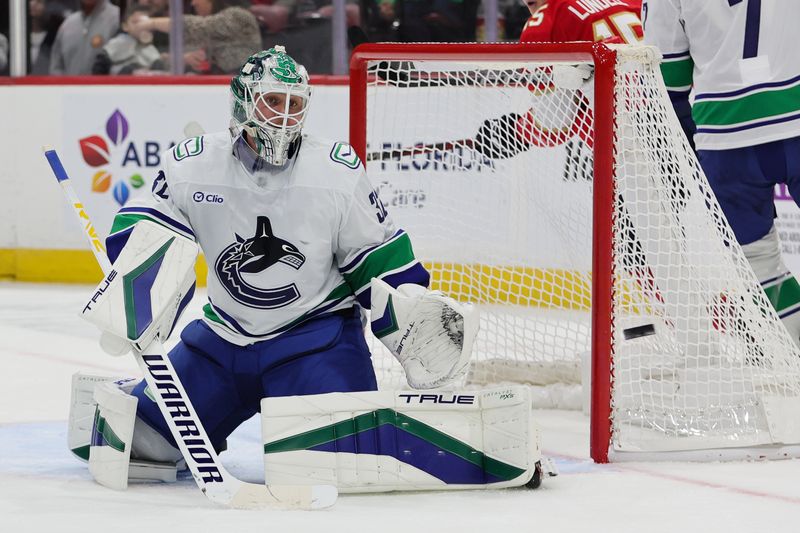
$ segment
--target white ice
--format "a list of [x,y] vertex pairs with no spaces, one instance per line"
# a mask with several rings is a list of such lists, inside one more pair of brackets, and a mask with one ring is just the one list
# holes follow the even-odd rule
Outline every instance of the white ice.
[[[406,493],[342,496],[333,508],[319,512],[240,511],[215,507],[197,489],[190,477],[184,477],[175,484],[137,484],[120,493],[93,483],[84,464],[70,457],[65,438],[70,376],[78,371],[111,375],[136,375],[136,366],[130,357],[112,358],[99,351],[95,330],[76,316],[91,287],[0,282],[0,532],[82,532],[96,530],[131,532],[279,531],[370,532],[486,531],[490,533],[576,531],[607,532],[800,532],[800,460],[723,463],[635,463],[596,465],[588,458],[588,419],[578,412],[536,411],[543,430],[544,453],[555,460],[561,475],[546,479],[540,489],[481,491],[450,493]],[[263,481],[258,422],[253,419],[233,434],[222,459],[234,475],[251,482]],[[204,294],[200,292],[185,315],[199,316]]]

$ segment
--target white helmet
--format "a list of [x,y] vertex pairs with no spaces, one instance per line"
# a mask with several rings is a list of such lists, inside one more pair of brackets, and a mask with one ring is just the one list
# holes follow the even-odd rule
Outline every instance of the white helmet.
[[283,46],[277,46],[250,56],[238,73],[231,81],[232,132],[239,136],[243,130],[254,143],[259,156],[272,165],[282,166],[289,157],[290,150],[296,149],[295,143],[300,136],[311,96],[308,74],[303,66],[298,64],[287,54]]

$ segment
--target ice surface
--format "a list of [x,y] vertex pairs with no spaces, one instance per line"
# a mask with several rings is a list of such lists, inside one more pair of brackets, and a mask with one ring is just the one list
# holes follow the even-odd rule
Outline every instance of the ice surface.
[[[536,411],[542,427],[545,454],[555,459],[561,475],[545,480],[542,488],[534,491],[524,489],[446,493],[407,493],[341,496],[335,507],[324,511],[241,511],[216,507],[203,497],[190,477],[183,477],[175,484],[136,484],[124,492],[112,491],[93,483],[84,464],[72,458],[65,446],[70,374],[79,371],[111,375],[136,375],[136,365],[130,357],[113,358],[101,353],[93,327],[78,318],[78,312],[91,287],[59,285],[0,283],[0,360],[3,378],[0,388],[0,529],[4,532],[82,532],[99,530],[119,532],[235,532],[264,531],[287,532],[481,532],[670,532],[800,532],[800,460],[739,463],[631,463],[595,466],[588,458],[588,419],[578,412]],[[251,482],[262,481],[259,423],[254,418],[234,433],[222,460],[234,475]],[[183,321],[199,316],[205,293],[200,290]]]

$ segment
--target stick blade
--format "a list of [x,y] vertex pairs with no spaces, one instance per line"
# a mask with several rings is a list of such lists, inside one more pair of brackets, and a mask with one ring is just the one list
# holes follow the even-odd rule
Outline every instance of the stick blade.
[[336,502],[338,494],[336,487],[327,485],[299,486],[259,485],[250,483],[243,483],[228,502],[219,502],[231,507],[241,509],[254,509],[313,510],[331,507]]

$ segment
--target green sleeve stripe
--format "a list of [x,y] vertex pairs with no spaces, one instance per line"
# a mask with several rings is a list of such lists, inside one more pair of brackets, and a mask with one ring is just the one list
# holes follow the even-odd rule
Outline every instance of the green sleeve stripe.
[[690,57],[685,59],[681,59],[676,61],[664,61],[661,65],[661,71],[667,88],[671,90],[685,89],[691,87],[693,80],[693,71],[694,65],[693,61]]
[[[205,318],[211,321],[222,325],[228,327],[223,320],[219,318],[219,317],[215,312],[210,304],[206,303],[203,307],[203,311]],[[236,331],[230,328],[228,328],[232,331]]]
[[313,309],[305,313],[296,319],[272,332],[272,333],[283,332],[313,317],[322,313],[319,309],[324,309],[326,312],[334,310],[344,300],[353,295],[352,291],[347,283],[342,283],[333,289],[323,301]]
[[125,214],[117,214],[113,221],[110,233],[112,235],[128,228],[134,225],[141,220],[147,220],[158,223],[158,221],[152,218],[143,215]]
[[694,103],[692,110],[693,118],[698,126],[730,126],[800,111],[800,84],[791,88],[776,90],[768,90],[729,100],[701,100]]
[[368,285],[373,277],[378,277],[388,272],[400,270],[416,262],[410,240],[407,234],[403,233],[399,237],[372,251],[363,259],[358,267],[351,271],[343,274],[344,278],[352,289],[354,293],[358,293],[362,288]]
[[117,214],[113,220],[112,227],[110,231],[110,235],[126,230],[140,221],[144,220],[152,222],[182,235],[186,233],[166,224],[158,219],[146,215],[125,213],[123,214]]
[[321,305],[323,305],[333,301],[338,301],[343,299],[353,294],[353,293],[349,286],[345,283],[341,283],[330,292]]
[[365,257],[371,253],[376,249],[388,246],[396,240],[406,235],[404,231],[400,230],[394,236],[378,245],[375,246],[373,250],[369,250],[369,252],[362,252],[358,255],[362,256],[356,261],[351,262],[347,265],[339,268],[340,273],[345,274],[355,270],[361,265],[363,264]]

